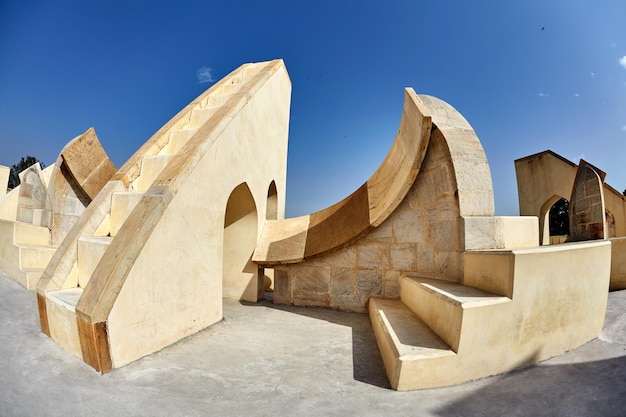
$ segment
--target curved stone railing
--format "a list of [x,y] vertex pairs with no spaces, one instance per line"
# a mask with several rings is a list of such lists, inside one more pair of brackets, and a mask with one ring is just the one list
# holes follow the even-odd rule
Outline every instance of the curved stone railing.
[[431,118],[421,99],[411,88],[406,88],[404,106],[400,127],[395,140],[388,154],[381,165],[365,184],[348,197],[332,206],[309,215],[285,220],[267,221],[264,228],[253,258],[256,263],[263,265],[285,264],[299,262],[305,259],[330,253],[349,244],[383,222],[403,200],[417,176],[428,145],[431,129]]

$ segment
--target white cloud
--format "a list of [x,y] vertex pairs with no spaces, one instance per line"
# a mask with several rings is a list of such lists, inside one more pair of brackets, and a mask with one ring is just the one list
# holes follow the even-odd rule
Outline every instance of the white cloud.
[[575,93],[574,96],[574,97],[578,97],[576,98],[580,97],[580,94],[579,93]]
[[626,56],[624,56],[619,60],[619,64],[625,69],[626,69]]
[[621,131],[626,132],[626,125],[624,125],[623,127],[622,125]]
[[198,80],[201,84],[213,82],[214,80],[212,74],[212,69],[208,67],[204,66],[203,67],[197,70],[196,75]]
[[539,97],[550,97],[550,95],[546,93],[541,92],[537,95],[539,95]]
[[592,78],[595,78],[596,74],[593,72],[591,72],[589,73]]

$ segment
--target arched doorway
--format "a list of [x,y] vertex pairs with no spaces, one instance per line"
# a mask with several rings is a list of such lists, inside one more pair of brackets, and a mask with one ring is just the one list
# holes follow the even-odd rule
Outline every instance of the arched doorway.
[[258,222],[256,205],[247,183],[242,183],[234,189],[229,197],[226,207],[224,225],[223,250],[223,262],[222,277],[223,289],[222,293],[224,298],[256,302],[259,298],[259,293],[263,293],[263,285],[260,285],[258,269],[251,259],[257,243]]
[[563,243],[568,239],[570,225],[569,222],[569,201],[564,198],[559,198],[551,207],[549,211],[549,226],[550,244]]

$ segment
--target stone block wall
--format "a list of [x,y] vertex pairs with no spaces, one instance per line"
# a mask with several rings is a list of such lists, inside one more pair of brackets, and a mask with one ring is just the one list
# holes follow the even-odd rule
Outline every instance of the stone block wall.
[[399,276],[408,274],[460,281],[463,269],[463,245],[461,233],[461,223],[457,187],[451,157],[444,138],[438,134],[433,134],[420,172],[411,189],[399,207],[379,226],[352,244],[330,254],[306,260],[300,263],[275,267],[274,302],[278,304],[291,304],[305,306],[317,306],[349,311],[365,312],[369,296],[381,296],[387,298],[399,298]]

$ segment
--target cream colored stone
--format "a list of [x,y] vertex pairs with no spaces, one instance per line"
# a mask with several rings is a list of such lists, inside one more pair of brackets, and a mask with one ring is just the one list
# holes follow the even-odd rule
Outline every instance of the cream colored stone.
[[[38,290],[44,296],[56,287],[65,286],[76,270],[77,243],[82,236],[92,236],[110,216],[111,243],[85,285],[84,292],[77,303],[74,319],[86,324],[85,331],[80,335],[88,363],[104,372],[100,355],[108,356],[112,367],[119,367],[194,333],[221,319],[223,291],[235,290],[231,296],[256,301],[264,290],[263,274],[250,261],[265,218],[270,184],[274,184],[277,203],[271,216],[281,219],[284,215],[287,136],[291,84],[281,60],[253,65],[261,67],[251,78],[240,79],[236,90],[241,93],[220,101],[220,107],[194,132],[187,132],[187,141],[171,158],[145,193],[127,193],[131,184],[141,178],[142,160],[160,154],[168,145],[171,131],[188,130],[191,117],[211,95],[219,95],[232,75],[217,83],[183,110],[154,135],[122,168],[90,205],[59,250],[59,254],[47,269]],[[236,191],[243,188],[250,190],[243,207]],[[51,335],[56,340],[64,337]]]
[[570,244],[542,248],[498,252],[514,263],[508,274],[514,286],[512,299],[496,295],[474,288],[432,279],[402,279],[401,301],[371,299],[370,304],[370,316],[392,388],[400,390],[430,388],[458,383],[507,371],[549,358],[583,344],[600,334],[606,306],[606,293],[608,289],[610,248],[609,242]]
[[146,191],[171,159],[172,155],[157,155],[159,156],[154,156],[143,158],[141,166],[141,173],[137,180],[137,191],[143,192]]
[[82,289],[78,288],[49,292],[46,298],[46,310],[48,319],[50,335],[52,339],[64,349],[75,356],[82,359],[82,353],[78,329],[75,312],[75,307],[78,300],[82,294]]
[[0,165],[0,198],[6,195],[8,191],[8,183],[10,175],[11,168],[9,167]]
[[538,246],[539,242],[538,232],[539,230],[537,217],[531,216],[516,217],[512,216],[498,216],[496,217],[463,217],[464,246],[466,250],[501,249],[515,249],[530,248]]
[[117,192],[112,194],[110,217],[110,235],[115,236],[117,235],[132,211],[142,198],[144,194],[141,192]]
[[620,290],[626,288],[626,237],[619,238],[610,238],[611,246],[611,266],[610,289],[613,290]]
[[111,243],[112,237],[84,236],[78,239],[77,257],[78,279],[78,287],[85,288],[89,281],[93,272]]
[[197,131],[199,129],[183,129],[181,130],[175,130],[170,132],[169,139],[167,146],[163,149],[163,153],[168,155],[172,155],[178,152],[188,141]]

